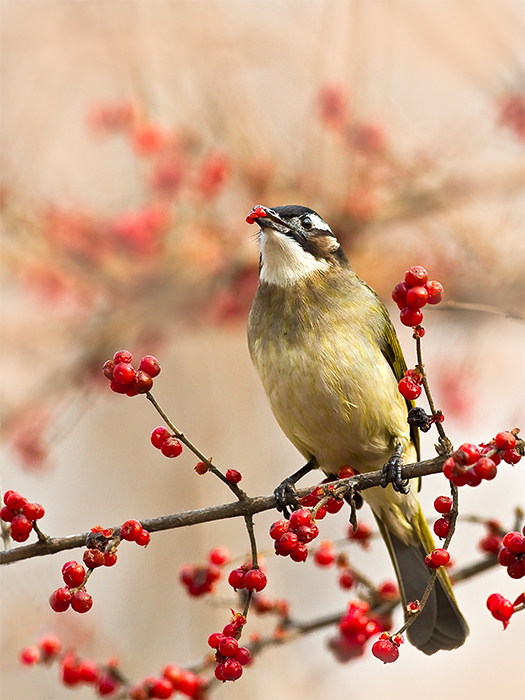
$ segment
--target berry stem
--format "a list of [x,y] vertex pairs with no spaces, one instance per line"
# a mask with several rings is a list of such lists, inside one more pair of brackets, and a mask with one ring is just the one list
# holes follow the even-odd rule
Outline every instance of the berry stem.
[[[429,405],[431,415],[434,416],[437,412],[430,389],[422,357],[422,347],[421,338],[415,335],[417,360],[416,368],[420,372],[423,386]],[[439,436],[439,441],[444,450],[443,454],[449,454],[452,452],[453,448],[452,444],[445,432],[441,422],[437,421],[435,423]]]
[[146,392],[145,396],[152,404],[176,438],[186,446],[198,459],[204,463],[210,472],[211,472],[227,485],[239,500],[247,499],[247,494],[234,483],[228,480],[226,477],[188,438],[181,432],[175,426],[150,392]]

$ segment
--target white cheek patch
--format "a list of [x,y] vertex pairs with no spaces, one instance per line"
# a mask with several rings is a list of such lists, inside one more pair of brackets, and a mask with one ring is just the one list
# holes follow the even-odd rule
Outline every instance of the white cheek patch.
[[283,287],[291,285],[315,273],[330,270],[330,263],[325,260],[319,260],[302,248],[298,242],[286,235],[273,230],[263,229],[260,240],[262,263],[260,274],[261,281]]
[[312,222],[313,228],[326,231],[332,233],[332,232],[328,224],[316,213],[308,214],[308,215]]

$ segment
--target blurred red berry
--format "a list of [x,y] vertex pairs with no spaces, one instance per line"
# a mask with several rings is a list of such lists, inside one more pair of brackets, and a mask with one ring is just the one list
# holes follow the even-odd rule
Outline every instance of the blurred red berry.
[[40,650],[36,647],[26,647],[20,651],[19,657],[22,664],[27,665],[32,665],[37,664],[40,660]]
[[229,563],[231,556],[229,550],[225,547],[217,547],[209,551],[208,557],[209,561],[214,564],[219,566],[225,564]]

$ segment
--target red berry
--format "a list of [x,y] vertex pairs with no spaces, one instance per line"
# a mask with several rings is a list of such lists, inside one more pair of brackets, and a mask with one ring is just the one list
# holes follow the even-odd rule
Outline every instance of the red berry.
[[318,565],[323,567],[332,565],[335,561],[336,555],[333,546],[331,542],[327,541],[320,544],[318,549],[314,552],[314,560]]
[[298,537],[296,533],[291,531],[287,531],[275,542],[279,544],[280,551],[281,549],[284,553],[288,553],[299,543]]
[[37,503],[29,503],[23,507],[23,514],[29,519],[35,521],[41,519],[45,514],[45,510],[43,506]]
[[426,284],[428,278],[428,274],[425,268],[418,266],[412,266],[406,271],[404,280],[408,288]]
[[243,647],[239,647],[236,652],[234,656],[235,660],[239,662],[243,666],[249,664],[251,661],[251,653],[247,648]]
[[132,354],[129,351],[123,350],[119,351],[117,351],[114,355],[113,360],[116,364],[124,362],[127,363],[131,363],[133,358]]
[[71,605],[72,609],[79,613],[83,613],[87,612],[91,609],[93,602],[91,595],[87,592],[85,588],[81,588],[73,593],[71,599]]
[[0,510],[0,519],[1,519],[5,522],[11,522],[12,520],[15,516],[15,512],[7,506],[3,506]]
[[436,567],[445,566],[449,563],[450,559],[450,555],[448,551],[442,548],[438,548],[433,551],[430,555],[433,563]]
[[489,610],[495,605],[500,603],[501,601],[505,600],[503,596],[501,594],[497,593],[493,593],[487,598],[486,605]]
[[479,543],[480,550],[490,553],[497,554],[501,546],[501,538],[496,535],[492,534],[487,534]]
[[444,294],[443,286],[437,281],[429,281],[424,284],[428,294],[428,303],[431,305],[435,305],[441,302],[443,298]]
[[307,508],[302,508],[292,512],[290,516],[289,523],[289,527],[293,530],[297,529],[304,525],[308,526],[312,524],[312,516],[311,511]]
[[153,380],[151,376],[147,373],[140,369],[136,374],[130,386],[132,390],[138,394],[144,394],[150,391],[153,385]]
[[229,573],[228,582],[234,589],[244,589],[244,581],[246,573],[246,569],[241,567],[233,570]]
[[61,642],[57,636],[53,634],[47,634],[42,637],[39,641],[38,645],[40,649],[44,656],[48,659],[55,656],[59,654],[62,648]]
[[149,696],[152,698],[157,698],[163,700],[170,698],[173,694],[174,690],[173,686],[168,679],[162,678],[164,679],[154,679],[151,684],[149,690]]
[[105,564],[105,556],[103,552],[97,549],[91,548],[85,551],[83,555],[83,561],[86,567],[90,569],[94,569],[99,567]]
[[75,685],[80,682],[79,667],[78,661],[75,655],[71,653],[67,653],[63,658],[60,670],[61,674],[61,679],[64,684],[70,686]]
[[234,469],[228,469],[225,475],[227,480],[231,482],[236,484],[240,482],[242,479],[242,474],[238,471]]
[[116,551],[109,551],[104,553],[104,566],[109,567],[115,565],[117,561],[117,555]]
[[160,373],[161,369],[160,365],[158,361],[153,355],[147,355],[142,358],[139,367],[139,371],[144,371],[153,378],[157,376]]
[[34,665],[40,661],[40,653],[38,647],[26,647],[20,651],[19,657],[22,664],[27,665]]
[[507,567],[507,572],[509,576],[514,579],[518,579],[522,578],[525,574],[525,565],[523,559],[519,558]]
[[381,597],[388,600],[393,600],[399,598],[399,591],[398,587],[395,582],[391,581],[384,581],[378,588],[378,592]]
[[519,532],[515,531],[507,532],[503,539],[503,546],[508,548],[511,551],[516,554],[520,554],[525,552],[525,537]]
[[51,608],[56,612],[63,612],[67,610],[71,602],[72,595],[70,589],[67,587],[63,587],[54,591],[51,595],[49,599],[49,603]]
[[479,447],[477,445],[470,443],[463,443],[454,453],[454,457],[455,461],[461,464],[468,466],[473,465],[480,457]]
[[249,591],[254,591],[259,592],[265,588],[267,584],[267,578],[265,574],[259,569],[252,569],[247,571],[244,577],[244,587]]
[[396,661],[399,656],[399,651],[397,646],[388,638],[384,639],[380,639],[375,642],[372,647],[372,652],[375,657],[386,663],[390,663]]
[[346,590],[350,589],[354,585],[355,581],[355,577],[351,570],[346,568],[340,572],[338,583],[339,582],[340,587]]
[[402,324],[409,327],[414,327],[420,325],[423,319],[423,313],[418,309],[412,309],[406,305],[400,312],[400,319]]
[[110,389],[116,393],[122,394],[126,394],[128,390],[128,385],[124,385],[120,383],[113,379],[110,382]]
[[510,464],[514,464],[518,463],[521,459],[521,455],[515,450],[508,450],[503,453],[502,458],[506,463]]
[[400,309],[406,306],[406,297],[408,288],[405,282],[399,282],[394,288],[392,292],[392,297],[393,301],[397,304]]
[[178,439],[174,437],[170,436],[163,442],[160,449],[163,455],[170,458],[174,458],[180,455],[183,449],[182,443]]
[[406,306],[412,309],[419,309],[426,305],[428,298],[428,292],[425,286],[415,286],[408,289],[406,295]]
[[436,511],[442,514],[445,514],[450,512],[452,508],[453,503],[451,497],[441,496],[437,497],[434,502],[434,507]]
[[505,451],[514,449],[516,442],[516,438],[511,432],[507,431],[502,431],[497,434],[494,440],[496,448]]
[[147,530],[143,529],[138,533],[138,534],[135,540],[136,543],[140,546],[144,546],[144,547],[148,545],[150,541],[150,534]]
[[219,643],[224,637],[225,636],[221,633],[217,632],[211,634],[208,639],[208,644],[211,648],[216,649],[218,648]]
[[84,659],[79,662],[78,667],[78,672],[80,680],[86,683],[94,683],[99,679],[100,671],[98,665],[94,662],[88,659]]
[[[317,537],[319,533],[319,528],[315,525],[308,526],[304,525],[299,528],[295,531],[299,542],[307,543],[311,541]],[[318,511],[319,516],[319,511],[323,512],[321,507]],[[323,515],[323,516],[327,513],[324,513]]]
[[228,658],[216,668],[220,668],[220,674],[223,680],[228,681],[234,681],[241,677],[243,672],[241,664],[237,660],[233,658]]
[[7,507],[14,511],[24,508],[28,503],[27,499],[19,494],[18,492],[12,491],[7,491],[4,496],[4,502]]
[[507,567],[512,564],[517,558],[517,554],[513,552],[508,548],[504,546],[498,553],[498,562],[503,566]]
[[125,521],[121,528],[120,535],[122,539],[129,541],[135,541],[142,530],[142,525],[136,520],[129,520]]
[[120,384],[127,385],[133,381],[135,377],[135,370],[131,364],[125,362],[121,362],[116,365],[114,369],[112,379]]
[[493,460],[487,457],[481,456],[473,466],[475,472],[481,479],[490,480],[494,479],[497,474],[497,467]]
[[433,527],[434,533],[441,539],[445,539],[449,533],[450,527],[450,521],[448,517],[444,517],[436,520]]
[[230,554],[229,550],[225,547],[217,547],[209,551],[208,557],[209,561],[215,565],[220,566],[226,564],[230,561]]
[[413,400],[418,399],[422,392],[422,388],[421,384],[416,382],[413,378],[405,376],[400,381],[398,385],[398,389],[401,394],[405,399],[409,400]]
[[105,377],[109,380],[113,379],[113,372],[116,365],[117,364],[113,361],[115,360],[107,360],[104,364],[102,368],[102,371]]
[[229,636],[223,636],[219,641],[217,648],[220,654],[225,657],[234,656],[238,648],[238,644],[237,640],[233,637]]
[[474,487],[478,486],[482,482],[482,477],[476,473],[476,472],[473,466],[467,470],[466,475],[466,482],[469,486]]
[[11,536],[14,541],[19,542],[25,542],[29,537],[33,528],[33,524],[32,521],[28,520],[24,514],[18,514],[20,515],[15,515],[11,521]]
[[79,587],[84,581],[85,577],[85,570],[83,565],[75,561],[67,561],[62,568],[62,576],[65,584],[71,588]]
[[306,546],[303,542],[299,542],[290,550],[290,557],[293,561],[298,562],[302,562],[306,561],[308,555],[308,551]]
[[150,438],[152,445],[158,449],[160,449],[163,443],[166,439],[170,437],[170,434],[167,428],[163,426],[159,426],[152,431]]
[[[511,602],[503,597],[504,596],[499,596],[499,598],[494,598],[489,609],[491,613],[494,618],[505,623],[508,621],[514,612],[513,606]],[[487,601],[487,607],[490,600],[492,596],[491,595]],[[498,595],[497,593],[492,595]]]
[[97,690],[99,694],[104,696],[109,695],[115,692],[119,687],[119,683],[113,675],[108,673],[100,676],[97,683]]
[[208,471],[208,467],[205,463],[201,461],[202,462],[198,462],[194,469],[199,475],[203,475],[204,474]]

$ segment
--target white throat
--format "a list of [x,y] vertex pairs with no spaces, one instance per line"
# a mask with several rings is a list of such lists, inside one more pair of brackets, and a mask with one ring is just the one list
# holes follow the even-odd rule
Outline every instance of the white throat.
[[286,235],[274,230],[261,229],[260,247],[262,259],[262,265],[260,273],[260,280],[267,283],[283,287],[292,285],[299,281],[308,277],[317,272],[330,270],[330,263],[325,260],[320,260],[302,248],[298,242]]

